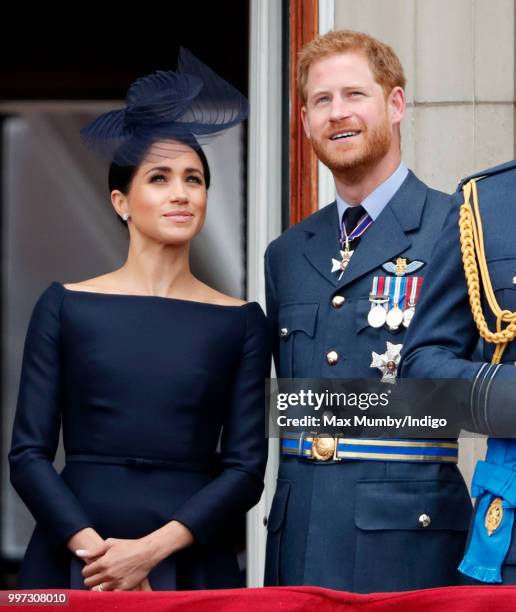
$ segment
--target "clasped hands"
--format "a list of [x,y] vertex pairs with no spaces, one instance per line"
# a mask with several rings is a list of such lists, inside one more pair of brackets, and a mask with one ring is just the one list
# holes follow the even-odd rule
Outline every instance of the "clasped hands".
[[194,539],[190,530],[180,522],[173,520],[156,530],[139,539],[123,539],[109,538],[105,540],[90,526],[79,531],[69,539],[67,545],[70,551],[87,563],[82,572],[85,586],[91,589],[100,590],[132,590],[143,591],[152,590],[148,580],[148,574],[158,563],[168,556],[192,544]]
[[85,586],[90,589],[95,588],[99,590],[148,591],[152,590],[147,577],[154,565],[148,543],[145,538],[135,539],[123,539],[109,538],[94,546],[90,546],[88,550],[82,549],[76,550],[75,554],[87,563],[82,571]]

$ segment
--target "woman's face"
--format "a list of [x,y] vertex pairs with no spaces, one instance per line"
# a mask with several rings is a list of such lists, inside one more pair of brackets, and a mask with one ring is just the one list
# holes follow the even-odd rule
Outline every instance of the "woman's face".
[[206,212],[207,192],[201,160],[192,148],[182,143],[154,143],[134,175],[127,195],[116,190],[112,192],[112,201],[119,214],[126,212],[129,216],[128,227],[157,242],[164,244],[179,245],[188,242],[200,232],[204,223]]

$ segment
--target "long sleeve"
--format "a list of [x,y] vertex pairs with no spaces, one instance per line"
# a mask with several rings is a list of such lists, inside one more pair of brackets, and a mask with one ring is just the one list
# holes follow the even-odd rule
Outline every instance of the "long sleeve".
[[471,387],[462,386],[457,408],[462,413],[457,418],[464,429],[477,432],[510,436],[516,431],[516,412],[514,402],[516,386],[516,368],[510,364],[492,365],[482,361],[475,361],[474,357],[479,335],[472,316],[462,262],[458,228],[459,208],[463,200],[460,193],[458,193],[440,236],[436,237],[437,242],[430,268],[427,273],[417,313],[406,335],[400,370],[401,377],[425,379],[464,379],[470,381]]
[[53,462],[58,445],[61,420],[60,388],[61,384],[60,343],[60,308],[64,290],[56,283],[49,287],[41,296],[34,308],[26,337],[17,407],[9,456],[12,484],[37,521],[62,541],[66,541],[75,533],[91,524],[77,499],[53,467]]
[[221,473],[182,505],[170,518],[180,522],[189,528],[197,542],[203,545],[210,543],[225,527],[256,504],[261,496],[267,457],[267,442],[265,428],[265,378],[269,375],[270,363],[270,353],[265,318],[260,308],[255,303],[243,307],[247,312],[246,330],[239,365],[233,381],[229,408],[224,421],[221,439]]
[[278,308],[279,308],[275,286],[270,265],[271,247],[270,244],[266,251],[264,259],[265,288],[266,290],[266,304],[268,328],[271,341],[272,352],[276,368],[277,375],[279,375],[279,348],[278,325]]

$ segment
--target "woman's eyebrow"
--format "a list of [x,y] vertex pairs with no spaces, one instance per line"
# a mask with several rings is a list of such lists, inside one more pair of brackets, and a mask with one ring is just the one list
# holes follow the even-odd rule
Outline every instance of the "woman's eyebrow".
[[145,176],[146,175],[151,172],[154,171],[158,170],[164,172],[170,172],[170,168],[167,166],[155,166],[157,167],[153,167],[149,170],[145,172]]

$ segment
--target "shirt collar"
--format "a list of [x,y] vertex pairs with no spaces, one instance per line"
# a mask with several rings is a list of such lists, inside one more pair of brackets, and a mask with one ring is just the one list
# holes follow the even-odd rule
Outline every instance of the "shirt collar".
[[[382,211],[398,190],[408,175],[408,169],[402,161],[397,169],[382,183],[361,202],[362,206],[372,219],[375,221]],[[337,194],[336,198],[339,216],[339,220],[341,220],[346,209],[351,206]]]

